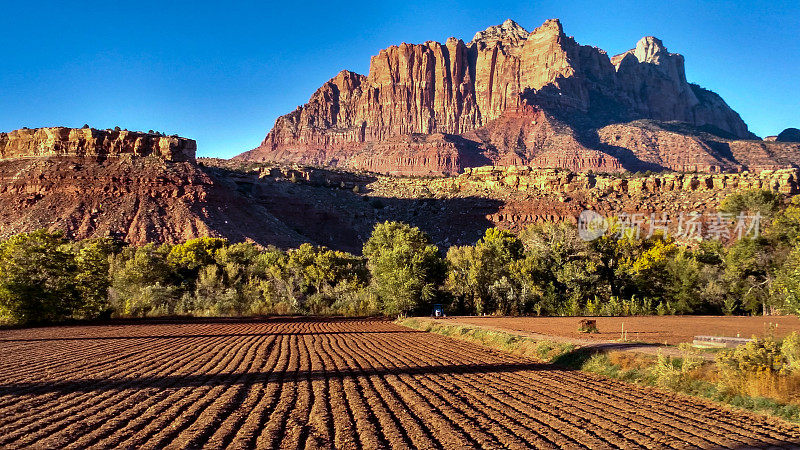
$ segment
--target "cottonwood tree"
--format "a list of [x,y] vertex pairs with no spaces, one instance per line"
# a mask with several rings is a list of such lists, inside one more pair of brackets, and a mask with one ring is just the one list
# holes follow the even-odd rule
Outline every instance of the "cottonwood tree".
[[70,317],[80,307],[80,294],[75,281],[76,266],[74,256],[62,234],[40,230],[34,232],[15,235],[0,243],[0,310],[14,322],[27,324],[32,323],[59,321]]
[[431,244],[429,237],[417,228],[398,222],[387,222],[376,225],[369,239],[363,247],[363,253],[367,260],[367,265],[372,277],[371,282],[382,302],[384,314],[395,315],[408,313],[433,300],[437,295],[439,286],[445,275],[446,267],[437,247]]

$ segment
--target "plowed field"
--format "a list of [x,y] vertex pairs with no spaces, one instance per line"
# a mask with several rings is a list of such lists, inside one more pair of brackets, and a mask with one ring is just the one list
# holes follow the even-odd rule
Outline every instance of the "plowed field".
[[101,448],[225,447],[234,448],[366,447],[433,448],[695,447],[790,446],[800,441],[800,427],[654,389],[647,389],[585,373],[565,371],[441,336],[406,329],[384,321],[286,319],[262,321],[203,321],[50,328],[0,331],[0,447]]
[[800,332],[800,319],[796,316],[644,316],[622,317],[586,317],[597,321],[598,333],[580,333],[579,322],[584,317],[489,317],[463,316],[453,320],[465,324],[502,329],[507,331],[540,334],[585,340],[617,340],[621,338],[621,330],[625,329],[627,340],[660,344],[677,344],[685,342],[692,342],[695,336],[702,335],[749,338],[753,336],[762,337],[769,335],[784,337],[792,332]]

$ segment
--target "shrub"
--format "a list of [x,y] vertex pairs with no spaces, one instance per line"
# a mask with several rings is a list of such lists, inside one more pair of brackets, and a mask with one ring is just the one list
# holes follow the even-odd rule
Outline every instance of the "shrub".
[[137,317],[172,315],[178,313],[185,313],[188,311],[182,310],[177,310],[179,298],[178,288],[174,286],[164,286],[157,282],[155,284],[144,286],[134,292],[131,296],[127,297],[123,306],[121,313],[126,316]]
[[596,322],[595,320],[589,320],[585,319],[581,321],[578,331],[582,333],[599,333]]
[[679,358],[670,357],[661,353],[658,354],[655,363],[650,370],[655,381],[658,385],[672,389],[681,389],[691,382],[691,373],[700,368],[702,364],[702,359],[697,355],[696,351],[687,347],[683,347],[683,356]]
[[781,343],[770,336],[763,339],[756,339],[738,347],[726,351],[722,351],[718,356],[718,362],[723,372],[735,374],[748,374],[765,372],[777,374],[785,371],[786,367],[786,360],[782,352]]
[[381,313],[381,304],[378,296],[372,289],[341,283],[334,288],[334,301],[331,307],[332,313],[347,316],[373,316]]
[[781,194],[773,192],[769,190],[755,189],[751,189],[746,191],[732,194],[724,199],[719,208],[723,212],[736,216],[743,213],[752,215],[759,214],[764,217],[770,217],[778,211],[781,203]]
[[781,353],[784,359],[787,371],[794,373],[800,373],[800,334],[793,332],[783,339],[781,347]]

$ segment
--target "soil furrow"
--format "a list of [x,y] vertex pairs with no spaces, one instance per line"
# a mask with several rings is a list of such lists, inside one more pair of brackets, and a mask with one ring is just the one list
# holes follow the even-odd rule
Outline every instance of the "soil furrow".
[[443,336],[409,330],[384,320],[286,318],[263,319],[212,319],[114,325],[57,327],[0,331],[0,448],[437,448],[690,448],[795,447],[800,440],[800,426],[654,388],[642,387],[583,372],[567,371]]

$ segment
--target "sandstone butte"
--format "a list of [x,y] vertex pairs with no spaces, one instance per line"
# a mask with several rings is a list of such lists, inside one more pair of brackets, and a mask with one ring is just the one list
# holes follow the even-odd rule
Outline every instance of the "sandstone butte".
[[260,146],[236,157],[240,160],[333,166],[391,174],[422,175],[454,175],[469,167],[489,165],[529,165],[534,167],[607,172],[654,170],[717,172],[773,170],[796,166],[800,159],[800,144],[761,141],[719,95],[686,81],[683,56],[670,52],[656,37],[644,37],[630,51],[611,57],[599,48],[580,44],[564,33],[561,23],[553,18],[530,33],[511,20],[477,33],[469,44],[452,37],[444,43],[403,44],[387,48],[371,58],[367,76],[344,70],[320,87],[303,106],[279,118]]
[[0,134],[0,238],[42,228],[64,231],[71,238],[114,236],[136,245],[152,242],[179,242],[201,236],[222,236],[235,241],[247,240],[284,246],[299,245],[304,239],[266,211],[205,171],[195,160],[196,141],[179,137],[140,132],[52,127],[20,130]]

